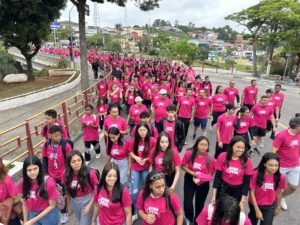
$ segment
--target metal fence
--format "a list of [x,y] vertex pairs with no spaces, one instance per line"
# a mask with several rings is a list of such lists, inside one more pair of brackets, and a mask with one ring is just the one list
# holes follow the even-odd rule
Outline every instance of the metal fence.
[[[41,147],[44,141],[41,132],[42,128],[44,125],[44,111],[43,111],[27,119],[23,122],[17,125],[0,132],[0,158],[4,159],[8,168],[10,168],[15,161],[22,161],[25,156],[34,154],[39,155],[41,151]],[[79,122],[81,117],[84,113],[84,105],[87,103],[95,104],[98,97],[96,93],[97,83],[96,83],[85,90],[73,96],[58,104],[49,108],[57,110],[58,115],[58,119],[61,120],[72,140],[80,131],[80,124]],[[106,65],[104,68],[104,75],[108,78],[111,76],[112,70],[111,66],[108,62],[104,61],[102,62]]]

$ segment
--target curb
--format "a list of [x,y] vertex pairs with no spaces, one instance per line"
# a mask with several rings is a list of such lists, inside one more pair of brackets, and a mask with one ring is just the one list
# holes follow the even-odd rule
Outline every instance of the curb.
[[[0,111],[2,111],[13,108],[21,106],[41,100],[66,91],[71,89],[78,85],[80,82],[81,73],[77,70],[74,70],[74,72],[72,76],[66,81],[62,83],[48,87],[35,91],[24,94],[9,98],[4,99],[0,101]],[[68,81],[73,80],[77,73],[79,73],[76,78],[76,79],[71,82]]]

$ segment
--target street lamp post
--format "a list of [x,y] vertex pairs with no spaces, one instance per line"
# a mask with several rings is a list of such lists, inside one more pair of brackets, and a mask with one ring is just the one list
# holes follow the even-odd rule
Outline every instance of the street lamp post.
[[290,58],[292,55],[293,54],[287,53],[286,56],[287,60],[286,58],[286,63],[284,73],[284,79],[286,79],[287,71],[288,67],[288,63]]
[[71,12],[73,9],[75,5],[73,5],[70,10],[69,13],[69,21],[70,37],[70,45],[69,43],[70,47],[69,45],[70,56],[71,64],[71,68],[74,68],[73,55],[73,34],[71,26]]

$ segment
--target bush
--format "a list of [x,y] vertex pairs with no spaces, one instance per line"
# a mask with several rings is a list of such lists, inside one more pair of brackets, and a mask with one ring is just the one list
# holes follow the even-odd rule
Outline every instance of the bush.
[[225,62],[225,69],[229,70],[229,69],[233,68],[236,63],[233,59],[226,59]]
[[18,71],[14,64],[15,62],[13,58],[10,54],[8,54],[6,50],[1,49],[0,52],[0,75],[4,77],[5,75],[14,73],[18,73]]
[[38,71],[34,71],[33,74],[34,77],[44,77],[50,75],[48,73],[49,69],[44,68],[44,69]]
[[155,49],[150,49],[149,51],[149,55],[154,56],[159,56],[159,51]]
[[62,57],[61,57],[58,62],[57,64],[57,68],[59,69],[63,69],[68,67],[68,64],[66,59]]

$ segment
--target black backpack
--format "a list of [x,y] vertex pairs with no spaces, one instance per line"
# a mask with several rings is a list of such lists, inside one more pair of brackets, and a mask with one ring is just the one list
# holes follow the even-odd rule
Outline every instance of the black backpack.
[[97,177],[99,183],[100,181],[100,174],[99,170],[95,168],[87,167],[88,173],[88,181],[92,188],[94,189],[93,185],[90,179],[90,172],[92,169],[95,173]]
[[[73,148],[73,142],[71,140],[61,139],[59,145],[63,146],[62,147],[62,151],[64,156],[65,161],[66,159],[66,148],[67,142],[71,147],[72,150]],[[47,140],[45,144],[45,148],[47,151],[48,146],[51,145],[51,140]]]
[[[48,132],[48,125],[44,125],[42,133],[42,135],[46,135]],[[73,141],[69,140],[68,141],[72,148],[72,150],[74,145]],[[70,139],[70,137],[69,132],[67,130],[67,134]],[[60,126],[62,128],[64,127],[60,125],[57,126]]]

